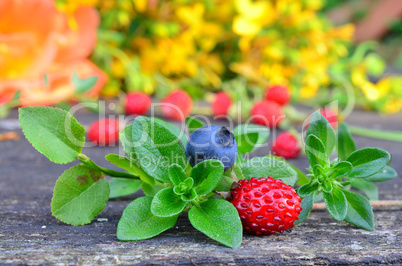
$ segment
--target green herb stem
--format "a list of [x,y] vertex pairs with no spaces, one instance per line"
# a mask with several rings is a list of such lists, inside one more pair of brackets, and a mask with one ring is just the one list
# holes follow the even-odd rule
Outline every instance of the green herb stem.
[[402,142],[402,132],[390,131],[377,130],[364,128],[353,126],[349,126],[349,129],[352,134],[367,137],[385,140],[388,140]]
[[94,169],[98,170],[111,177],[120,178],[133,179],[140,180],[139,176],[136,175],[132,173],[116,171],[114,170],[105,168],[98,165],[90,159],[90,158],[83,154],[80,154],[79,157],[78,157],[81,162],[90,167]]

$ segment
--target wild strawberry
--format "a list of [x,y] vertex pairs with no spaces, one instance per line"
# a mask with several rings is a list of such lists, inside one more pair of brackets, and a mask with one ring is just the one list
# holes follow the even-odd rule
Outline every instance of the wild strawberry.
[[285,184],[280,180],[276,180],[270,177],[266,178],[252,178],[249,180],[243,180],[239,181],[239,186],[232,191],[233,198],[231,202],[237,209],[243,225],[243,229],[248,233],[258,235],[264,235],[273,234],[276,232],[281,232],[294,226],[294,221],[299,219],[298,217],[301,210],[300,204],[302,200],[292,187]]
[[282,106],[288,104],[290,100],[290,93],[287,87],[278,85],[276,85],[268,88],[266,95],[266,100],[275,102]]
[[102,146],[107,146],[112,145],[117,143],[119,138],[119,121],[115,119],[101,119],[97,121],[96,121],[90,125],[89,132],[88,131],[89,140],[92,142]]
[[272,151],[274,155],[280,156],[287,159],[292,158],[296,158],[298,155],[300,151],[300,146],[295,136],[292,134],[288,132],[284,132],[280,134],[279,134],[275,140],[274,141],[272,147]]
[[214,114],[214,116],[222,116],[227,115],[227,112],[232,103],[232,101],[230,97],[224,92],[220,92],[216,94],[215,99],[211,106],[213,110]]
[[251,111],[252,117],[252,121],[256,124],[257,124],[273,128],[277,126],[283,121],[284,117],[284,115],[282,109],[280,105],[274,102],[270,101],[260,101],[262,102],[257,102],[253,107]]
[[145,115],[149,108],[152,102],[150,97],[146,94],[142,92],[133,92],[127,94],[125,100],[125,110],[126,114],[133,115]]
[[[328,108],[322,108],[321,107],[320,112],[328,121],[335,130],[337,129],[338,125],[338,116],[335,112]],[[309,125],[309,122],[311,118],[311,115],[307,118],[308,122],[305,128],[307,129]]]
[[162,102],[162,115],[167,118],[174,120],[182,121],[190,114],[193,104],[191,97],[185,91],[181,90],[175,90],[169,94]]

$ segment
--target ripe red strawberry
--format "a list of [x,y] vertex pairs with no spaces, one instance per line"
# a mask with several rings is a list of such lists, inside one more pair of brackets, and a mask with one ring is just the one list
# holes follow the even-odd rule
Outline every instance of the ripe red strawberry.
[[272,151],[274,155],[280,156],[287,159],[292,158],[296,158],[299,154],[300,150],[300,146],[295,136],[292,134],[288,132],[284,132],[280,134],[279,134],[275,140],[274,141],[272,147]]
[[268,88],[266,95],[266,100],[275,102],[282,106],[288,104],[290,100],[290,93],[287,87],[278,85],[276,85]]
[[[328,108],[322,108],[321,107],[320,112],[328,121],[334,129],[335,130],[337,129],[338,125],[338,116],[335,112]],[[307,129],[309,125],[309,122],[311,118],[311,115],[307,118],[308,122],[305,128]]]
[[212,108],[214,113],[214,116],[222,116],[227,115],[227,112],[232,103],[232,101],[230,97],[224,92],[221,92],[217,93],[214,101],[211,105]]
[[133,92],[127,94],[125,100],[125,110],[126,114],[135,115],[145,115],[145,114],[148,110],[152,102],[150,97],[146,94],[142,92]]
[[88,131],[89,140],[92,142],[102,146],[107,146],[112,145],[117,143],[119,138],[119,121],[115,119],[101,119],[97,121],[96,121],[90,125],[89,132]]
[[183,121],[190,114],[193,104],[191,97],[185,91],[181,90],[175,90],[169,94],[162,102],[162,115],[167,118],[174,120]]
[[280,180],[276,180],[270,177],[266,178],[252,178],[249,180],[243,180],[239,181],[239,186],[232,191],[233,198],[231,202],[237,209],[243,225],[243,229],[248,233],[258,235],[264,235],[273,234],[276,232],[281,232],[294,226],[294,221],[299,220],[298,216],[302,209],[300,208],[301,199],[292,187],[285,184]]
[[256,124],[257,124],[273,128],[277,126],[283,121],[284,117],[284,115],[282,109],[280,105],[274,102],[270,101],[260,101],[262,102],[257,102],[253,107],[251,111],[252,117],[252,121]]

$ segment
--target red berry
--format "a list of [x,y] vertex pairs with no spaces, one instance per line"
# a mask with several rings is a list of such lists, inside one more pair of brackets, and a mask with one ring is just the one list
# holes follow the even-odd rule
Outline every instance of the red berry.
[[224,92],[221,92],[217,93],[214,101],[211,106],[213,110],[214,114],[214,116],[223,116],[227,115],[228,110],[232,103],[232,101],[230,97]]
[[135,115],[145,115],[149,108],[151,104],[151,99],[147,94],[140,92],[131,92],[133,93],[129,93],[126,95],[125,104],[125,110],[126,114]]
[[262,102],[257,102],[253,107],[251,112],[252,116],[252,121],[256,124],[257,124],[273,128],[277,126],[283,121],[284,117],[284,115],[282,109],[280,105],[274,102],[270,101],[260,101]]
[[119,121],[115,119],[101,119],[91,124],[88,135],[90,141],[99,145],[104,146],[112,145],[117,143],[119,139]]
[[[328,121],[335,130],[337,129],[338,125],[338,116],[335,112],[328,108],[322,108],[321,107],[320,112]],[[311,115],[307,118],[308,122],[305,128],[307,129],[309,125],[309,122],[311,118]]]
[[167,118],[174,120],[183,121],[190,114],[193,104],[191,97],[185,91],[181,90],[175,90],[169,94],[162,102],[162,115]]
[[298,155],[300,151],[300,146],[295,136],[288,132],[284,132],[280,134],[279,134],[273,143],[272,150],[273,154],[287,159],[292,158],[296,158]]
[[237,209],[243,225],[243,229],[248,233],[258,235],[264,235],[273,234],[276,232],[281,232],[294,226],[294,221],[299,220],[298,216],[302,209],[300,206],[301,199],[292,187],[285,184],[280,180],[276,180],[270,177],[266,178],[252,178],[249,180],[239,180],[239,186],[232,191],[233,198],[231,202]]
[[266,95],[266,100],[275,102],[282,106],[288,104],[290,100],[290,93],[287,87],[278,85],[276,85],[268,88]]

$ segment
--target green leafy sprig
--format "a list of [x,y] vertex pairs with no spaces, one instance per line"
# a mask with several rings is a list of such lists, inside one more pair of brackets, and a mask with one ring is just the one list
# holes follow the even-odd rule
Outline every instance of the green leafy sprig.
[[[363,196],[357,193],[349,191],[350,187],[356,188],[364,193],[371,199],[378,199],[378,194],[377,187],[371,182],[376,182],[385,181],[396,177],[396,172],[388,165],[391,159],[391,155],[387,151],[377,148],[364,148],[356,151],[356,146],[345,123],[340,124],[337,134],[330,124],[319,112],[315,112],[312,116],[309,124],[306,136],[305,150],[310,163],[309,172],[309,182],[301,186],[297,191],[302,198],[302,211],[296,224],[303,222],[307,218],[313,207],[314,201],[322,196],[326,205],[326,207],[331,216],[338,221],[345,221],[358,227],[368,230],[374,230],[374,215],[369,200]],[[335,148],[339,156],[331,161],[330,157]]]
[[[51,206],[53,215],[63,222],[74,225],[88,224],[103,210],[109,198],[116,198],[132,194],[141,188],[146,196],[135,199],[124,211],[117,228],[117,238],[123,241],[149,239],[173,227],[181,212],[188,212],[189,220],[195,228],[211,238],[231,248],[239,247],[242,239],[242,225],[237,211],[233,205],[222,198],[216,200],[216,195],[230,194],[235,180],[272,176],[293,187],[298,181],[304,184],[297,191],[303,199],[299,223],[307,219],[314,203],[322,194],[330,214],[337,220],[344,220],[364,229],[372,230],[374,226],[373,215],[369,201],[361,195],[347,190],[351,186],[362,190],[367,195],[374,195],[375,190],[367,184],[388,180],[396,177],[396,172],[388,166],[390,155],[381,149],[369,148],[355,151],[355,146],[345,124],[341,124],[337,136],[328,122],[318,113],[313,114],[307,134],[306,152],[311,164],[308,175],[282,159],[274,156],[258,157],[247,159],[245,155],[263,145],[269,136],[269,129],[255,125],[239,125],[233,131],[240,151],[235,165],[225,173],[222,162],[213,159],[204,161],[192,168],[187,162],[184,146],[188,137],[174,125],[156,118],[138,117],[120,132],[120,140],[127,155],[107,154],[105,159],[123,170],[118,171],[99,166],[82,152],[85,142],[85,130],[69,113],[58,108],[44,107],[28,107],[19,109],[21,127],[26,137],[38,151],[55,163],[66,164],[78,159],[81,163],[65,171],[57,180]],[[186,120],[190,132],[205,124],[192,116]],[[340,158],[330,162],[330,156],[336,145]],[[109,181],[105,176],[112,177]]]

